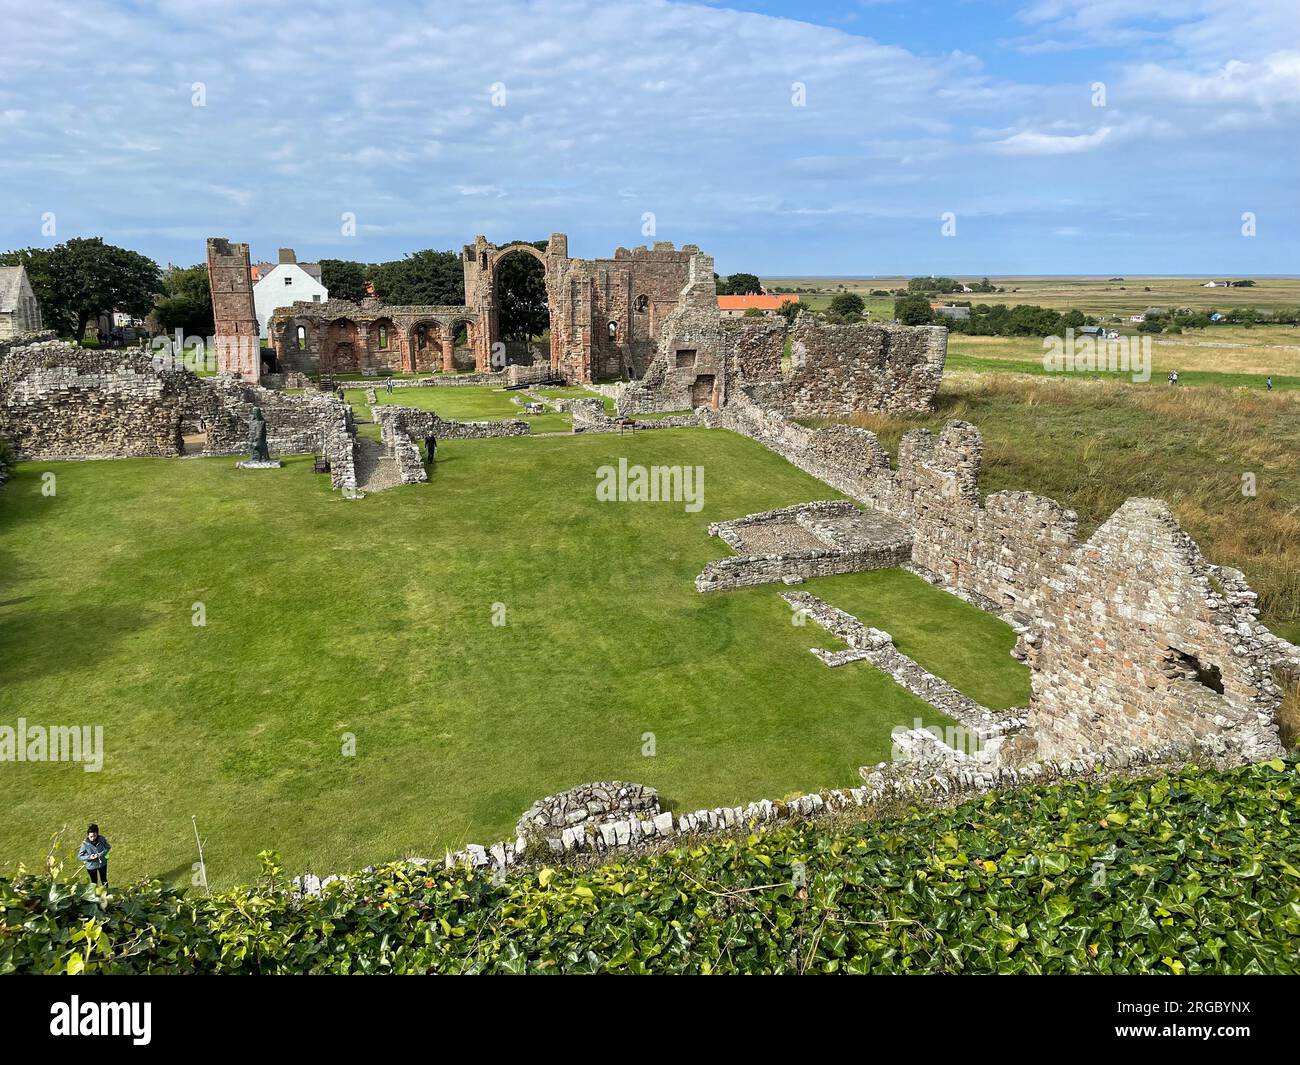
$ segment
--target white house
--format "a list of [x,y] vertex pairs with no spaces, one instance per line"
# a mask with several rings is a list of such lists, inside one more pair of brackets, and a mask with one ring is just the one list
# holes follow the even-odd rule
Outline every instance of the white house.
[[267,337],[268,322],[275,310],[299,302],[326,302],[329,293],[321,281],[320,264],[312,263],[298,264],[293,249],[279,249],[278,264],[263,263],[252,266],[254,303],[261,336]]

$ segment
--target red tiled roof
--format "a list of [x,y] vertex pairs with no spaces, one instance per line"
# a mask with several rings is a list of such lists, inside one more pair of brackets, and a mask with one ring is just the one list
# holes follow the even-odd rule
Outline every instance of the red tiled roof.
[[787,302],[798,302],[798,297],[791,294],[782,294],[778,295],[721,295],[717,297],[719,309],[737,309],[742,310],[752,308],[764,310],[774,310],[778,309]]

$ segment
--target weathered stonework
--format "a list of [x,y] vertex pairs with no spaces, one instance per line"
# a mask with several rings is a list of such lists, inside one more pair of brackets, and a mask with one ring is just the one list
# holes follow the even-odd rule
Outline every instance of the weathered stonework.
[[908,327],[870,324],[824,325],[803,314],[797,318],[792,334],[790,374],[781,381],[780,410],[792,417],[827,417],[865,413],[930,411],[942,378],[947,346],[947,330],[939,326]]
[[207,263],[214,315],[217,368],[219,373],[235,373],[254,383],[259,381],[262,370],[260,331],[254,302],[249,249],[248,244],[233,244],[225,238],[209,238],[207,242]]
[[1272,678],[1273,655],[1258,623],[1253,594],[1238,571],[1209,566],[1162,500],[1132,498],[1074,552],[1060,572],[1047,579],[1037,601],[1026,654],[1032,673],[1033,695],[1021,756],[1060,759],[1109,743],[1150,747],[1165,742],[1209,746],[1253,761],[1281,753],[1274,717],[1281,695]]
[[900,566],[908,561],[911,551],[911,534],[889,516],[861,510],[849,501],[826,501],[799,505],[751,515],[730,522],[710,524],[709,534],[721,538],[739,554],[710,562],[694,581],[698,592],[714,591],[779,582],[790,584],[815,577]]

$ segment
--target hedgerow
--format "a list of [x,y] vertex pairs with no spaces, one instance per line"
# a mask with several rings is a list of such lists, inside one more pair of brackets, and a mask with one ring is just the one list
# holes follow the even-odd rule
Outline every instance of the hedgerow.
[[846,825],[802,823],[743,836],[695,840],[675,849],[590,868],[542,867],[507,877],[397,863],[333,883],[318,897],[297,897],[269,852],[258,883],[208,898],[151,883],[113,892],[107,902],[89,885],[29,873],[0,881],[0,972],[297,973],[623,972],[630,973],[1294,973],[1300,966],[1300,833],[1296,825],[1297,764],[1279,761],[1223,772],[1193,767],[1159,778],[1076,781],[982,797],[959,806]]

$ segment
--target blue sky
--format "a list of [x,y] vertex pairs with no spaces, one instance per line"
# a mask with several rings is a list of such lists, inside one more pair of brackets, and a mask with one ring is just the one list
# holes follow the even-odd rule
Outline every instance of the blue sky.
[[[696,243],[715,255],[719,271],[824,275],[1201,273],[1218,276],[1300,272],[1300,20],[1294,0],[1190,0],[1135,14],[1133,0],[1042,0],[671,3],[654,0],[496,0],[492,3],[229,0],[211,4],[161,0],[0,0],[0,17],[9,37],[0,84],[0,250],[93,234],[181,265],[199,261],[208,234],[248,241],[259,258],[291,245],[305,258],[389,259],[422,247],[456,248],[481,232],[500,242],[567,231],[572,255],[598,256],[654,239]],[[344,235],[344,215],[355,216],[355,235]],[[1256,235],[1241,233],[1249,211]]]

